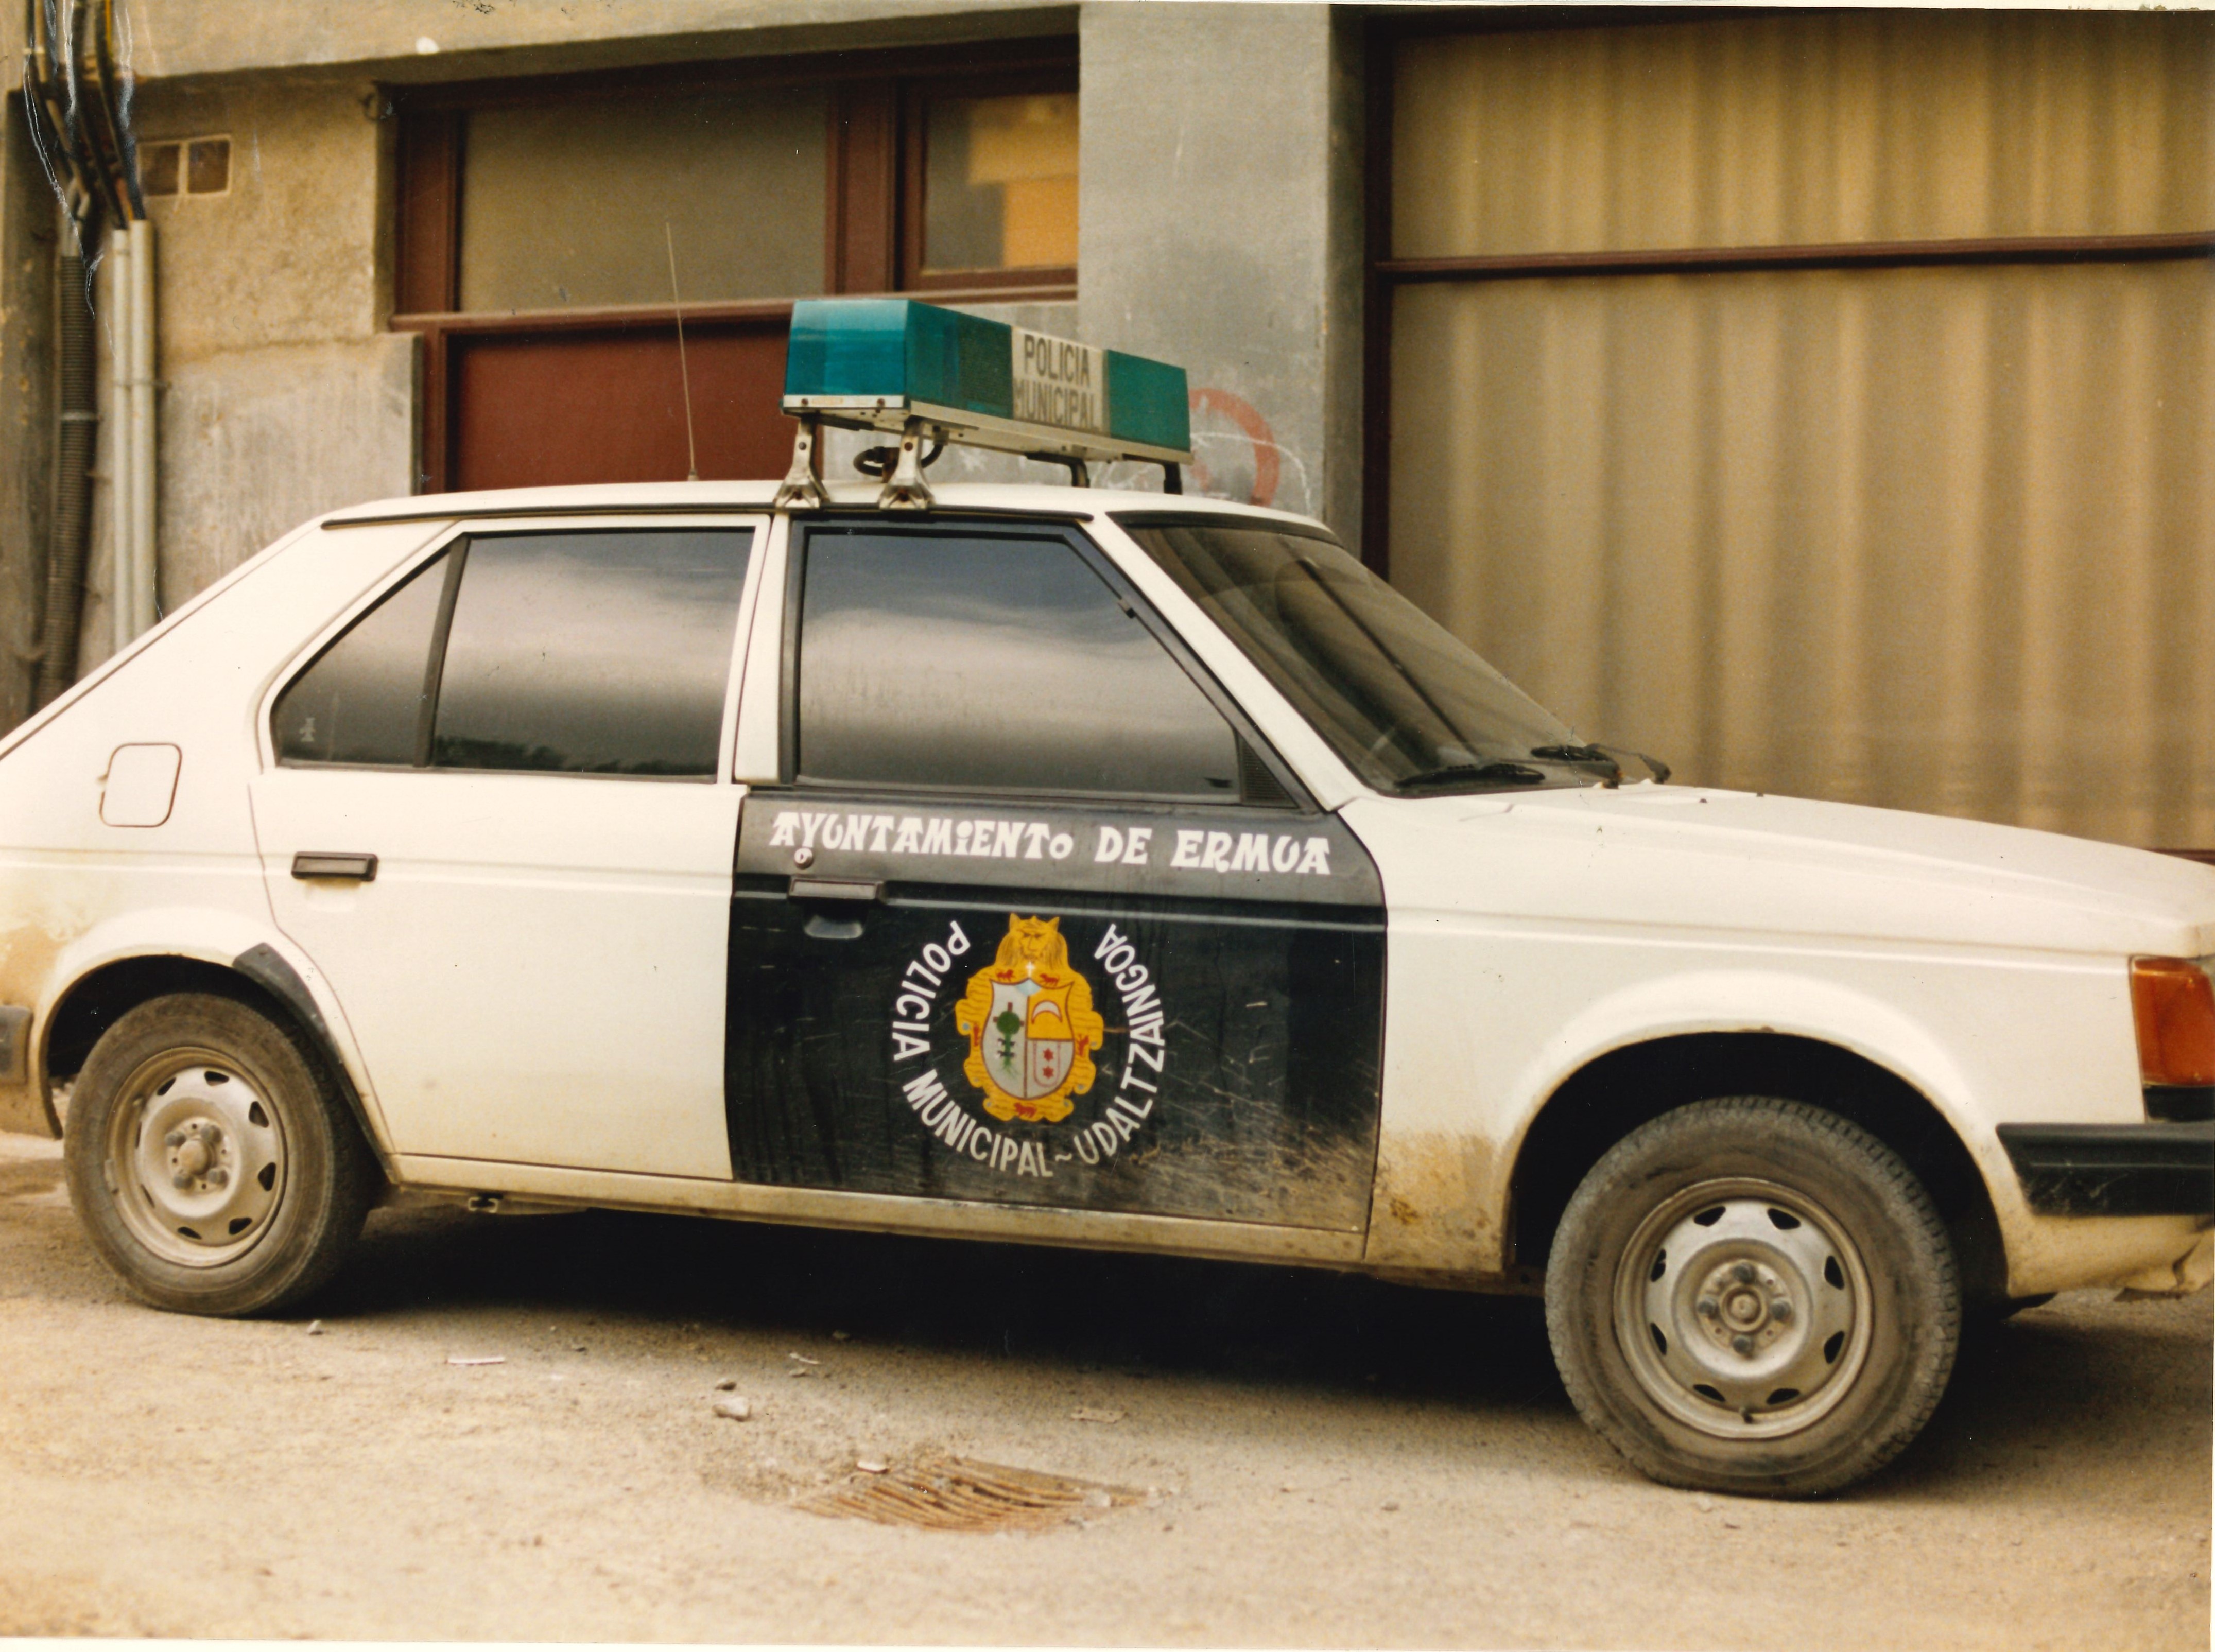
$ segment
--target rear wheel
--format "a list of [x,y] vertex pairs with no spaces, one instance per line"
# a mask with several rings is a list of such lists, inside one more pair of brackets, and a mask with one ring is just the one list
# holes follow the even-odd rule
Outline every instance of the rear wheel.
[[241,1001],[197,993],[155,999],[123,1015],[96,1043],[73,1090],[65,1132],[65,1157],[72,1202],[96,1249],[132,1291],[156,1306],[232,1317],[273,1311],[310,1294],[334,1273],[359,1230],[375,1189],[377,1170],[357,1127],[317,1063],[289,1031]]
[[1845,1119],[1797,1102],[1745,1097],[1679,1107],[1633,1132],[1600,1159],[1574,1195],[1554,1239],[1545,1290],[1549,1337],[1567,1389],[1586,1420],[1650,1478],[1672,1484],[1751,1495],[1810,1496],[1837,1490],[1876,1470],[1915,1437],[1942,1393],[1958,1346],[1961,1309],[1955,1263],[1946,1233],[1920,1184],[1894,1153]]

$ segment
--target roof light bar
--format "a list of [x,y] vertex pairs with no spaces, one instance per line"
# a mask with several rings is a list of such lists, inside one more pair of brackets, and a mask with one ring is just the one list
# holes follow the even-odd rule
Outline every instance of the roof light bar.
[[820,425],[885,432],[902,438],[899,461],[888,474],[880,505],[922,506],[930,501],[920,472],[923,444],[945,441],[1066,463],[1081,480],[1085,462],[1136,460],[1173,467],[1192,460],[1186,374],[1180,367],[1033,332],[909,299],[802,300],[795,306],[782,410],[802,421],[793,473],[779,496],[780,505],[822,504],[813,427]]

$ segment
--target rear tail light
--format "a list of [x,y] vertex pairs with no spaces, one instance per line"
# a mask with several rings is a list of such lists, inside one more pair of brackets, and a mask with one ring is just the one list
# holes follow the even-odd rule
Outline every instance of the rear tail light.
[[2144,956],[2132,960],[2132,996],[2143,1083],[2150,1086],[2215,1086],[2215,985],[2211,983],[2206,961]]

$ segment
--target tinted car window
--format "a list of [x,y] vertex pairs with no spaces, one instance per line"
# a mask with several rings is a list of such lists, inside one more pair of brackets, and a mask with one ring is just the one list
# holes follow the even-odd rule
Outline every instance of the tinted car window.
[[1237,744],[1230,727],[1180,666],[1067,542],[1058,539],[862,532],[816,532],[808,541],[800,633],[798,771],[803,780],[1018,792],[1135,794],[1221,799],[1237,797]]
[[417,762],[429,659],[448,558],[444,552],[389,594],[337,639],[279,696],[272,719],[278,759],[286,764],[329,763],[408,766]]
[[752,539],[750,529],[669,529],[503,535],[473,539],[468,548],[438,687],[433,763],[440,768],[703,777],[714,772],[739,604]]

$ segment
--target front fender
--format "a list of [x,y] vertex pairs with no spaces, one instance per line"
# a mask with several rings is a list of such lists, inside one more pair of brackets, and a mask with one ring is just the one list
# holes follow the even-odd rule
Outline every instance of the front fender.
[[1516,1104],[1513,1127],[1504,1145],[1511,1159],[1543,1104],[1573,1074],[1614,1050],[1669,1037],[1698,1033],[1762,1032],[1801,1037],[1843,1048],[1894,1073],[1926,1097],[1967,1141],[1971,1083],[1938,1036],[1891,1001],[1830,980],[1782,969],[1691,971],[1634,983],[1592,1001],[1545,1040],[1509,1083]]
[[1974,1104],[1975,1086],[1937,1032],[1893,1001],[1838,982],[1787,969],[1691,971],[1633,984],[1591,1003],[1543,1043],[1512,1082],[1518,1104],[1513,1127],[1492,1163],[1494,1175],[1486,1192],[1488,1207],[1504,1212],[1514,1168],[1532,1123],[1563,1084],[1592,1062],[1617,1049],[1684,1034],[1756,1032],[1795,1036],[1847,1050],[1894,1074],[1925,1098],[1954,1132],[1975,1162],[2004,1234],[2024,1232],[2031,1215],[1994,1128]]
[[[1685,1034],[1764,1033],[1795,1036],[1850,1052],[1893,1074],[1929,1099],[1971,1153],[2006,1234],[2022,1232],[2030,1216],[1994,1130],[1978,1105],[1979,1085],[1935,1026],[1895,1000],[1786,960],[1770,966],[1694,968],[1628,980],[1569,1008],[1567,1017],[1509,1054],[1511,1014],[1489,1022],[1493,1049],[1506,1059],[1482,1104],[1463,1117],[1445,1100],[1451,1063],[1432,1062],[1421,1110],[1389,1111],[1382,1135],[1367,1258],[1374,1265],[1477,1276],[1503,1276],[1507,1270],[1509,1194],[1531,1125],[1565,1083],[1595,1061],[1617,1050]],[[1524,997],[1520,1008],[1530,1022],[1543,1022],[1549,994],[1543,988]],[[1457,1030],[1445,1037],[1476,1037]]]

